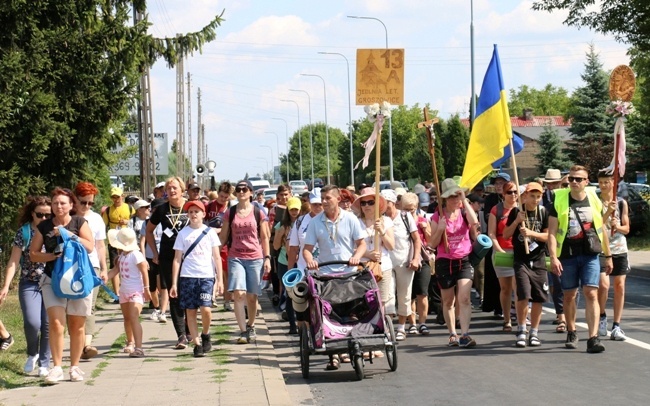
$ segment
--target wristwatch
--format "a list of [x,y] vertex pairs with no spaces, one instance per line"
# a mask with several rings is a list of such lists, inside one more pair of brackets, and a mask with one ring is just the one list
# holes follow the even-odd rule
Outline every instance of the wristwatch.
[[269,259],[270,261],[271,257],[270,255],[267,255],[263,258],[265,259]]

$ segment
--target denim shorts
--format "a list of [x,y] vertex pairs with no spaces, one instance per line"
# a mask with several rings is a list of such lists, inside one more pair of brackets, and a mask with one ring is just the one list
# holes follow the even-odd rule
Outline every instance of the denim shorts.
[[215,280],[214,278],[202,278],[180,277],[178,283],[178,293],[179,305],[181,309],[197,309],[201,307],[212,307],[212,297]]
[[577,255],[577,256],[565,259],[560,259],[563,270],[561,276],[561,280],[562,290],[570,290],[577,289],[580,285],[598,288],[600,280],[600,263],[598,255]]
[[228,258],[228,291],[232,292],[236,290],[245,291],[248,293],[258,295],[261,293],[260,287],[260,283],[263,273],[263,267],[264,259],[250,259]]

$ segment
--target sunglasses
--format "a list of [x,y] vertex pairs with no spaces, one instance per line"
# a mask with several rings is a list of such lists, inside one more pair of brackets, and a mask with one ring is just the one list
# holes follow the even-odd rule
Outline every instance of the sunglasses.
[[85,206],[92,206],[94,205],[94,201],[79,201],[79,204]]
[[236,187],[235,189],[235,193],[244,193],[248,191],[248,188],[246,187]]
[[370,200],[366,201],[360,201],[360,206],[374,206],[375,204],[375,200]]
[[575,182],[579,183],[587,179],[587,178],[582,177],[578,177],[570,176],[567,178],[569,182]]
[[46,219],[50,218],[51,217],[51,213],[46,213],[34,212],[34,214],[37,218]]
[[514,195],[518,194],[518,192],[514,190],[511,190],[506,192],[504,193],[510,195]]

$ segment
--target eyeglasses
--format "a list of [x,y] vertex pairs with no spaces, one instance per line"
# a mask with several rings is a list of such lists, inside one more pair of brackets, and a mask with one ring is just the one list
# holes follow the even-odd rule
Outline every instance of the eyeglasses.
[[248,188],[246,187],[236,187],[235,189],[235,193],[244,193],[248,191]]
[[94,205],[94,201],[79,201],[79,204],[85,206],[92,206]]
[[51,217],[51,213],[46,213],[34,212],[34,214],[37,218],[46,219]]
[[366,201],[360,201],[360,206],[374,206],[375,204],[375,200],[370,200]]
[[515,190],[511,190],[504,193],[510,195],[515,195],[519,193]]
[[579,183],[587,179],[588,178],[580,177],[568,176],[568,178],[567,178],[569,182],[575,182]]

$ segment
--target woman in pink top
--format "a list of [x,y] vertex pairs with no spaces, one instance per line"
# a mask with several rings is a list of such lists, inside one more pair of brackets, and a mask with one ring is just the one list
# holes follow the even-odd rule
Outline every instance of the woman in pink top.
[[[254,325],[261,279],[271,271],[270,261],[269,228],[266,216],[262,210],[253,208],[252,199],[253,188],[249,181],[242,180],[235,186],[235,192],[238,202],[236,206],[231,207],[224,218],[224,222],[220,236],[221,244],[228,244],[228,291],[233,293],[233,297],[235,304],[235,314],[240,330],[240,335],[237,344],[245,344],[256,340],[256,334]],[[248,323],[245,316],[245,303],[248,308]]]
[[[439,211],[433,215],[431,224],[432,228],[429,243],[430,247],[437,247],[437,253],[435,266],[437,282],[441,289],[444,318],[449,331],[449,346],[473,347],[477,343],[469,336],[469,327],[471,319],[471,304],[470,297],[474,271],[468,257],[472,249],[470,231],[478,221],[475,213],[470,204],[465,197],[465,190],[459,187],[453,179],[448,178],[444,180],[441,186],[442,191],[443,217],[439,218]],[[457,299],[460,311],[459,315],[462,335],[459,341],[456,331],[455,312],[455,303]]]

